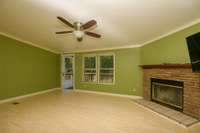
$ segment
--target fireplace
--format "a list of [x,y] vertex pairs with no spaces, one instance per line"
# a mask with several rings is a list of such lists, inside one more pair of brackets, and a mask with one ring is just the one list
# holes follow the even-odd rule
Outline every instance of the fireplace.
[[[167,105],[171,107],[174,107],[174,106],[171,106],[172,100],[177,101],[177,103],[175,102],[175,107],[181,108],[182,108],[183,113],[196,117],[200,119],[200,73],[194,73],[193,74],[192,69],[190,64],[159,64],[155,65],[145,65],[141,66],[143,69],[143,86],[144,90],[143,91],[143,95],[145,100],[153,100],[152,96],[152,81],[156,81],[153,84],[158,81],[153,80],[155,79],[165,79],[164,84],[167,84],[167,86],[169,82],[171,86],[172,85],[171,89],[173,88],[175,92],[176,89],[180,91],[182,86],[183,90],[181,91],[183,92],[179,92],[179,97],[176,93],[176,95],[179,100],[179,101],[175,99],[171,99],[166,102],[165,97],[170,97],[168,96],[160,96],[159,99],[163,99],[160,101],[164,101],[163,105]],[[161,91],[167,91],[163,87],[160,89],[155,89]],[[155,92],[154,96],[156,97],[156,93],[161,93],[159,92]],[[158,99],[154,98],[154,102]],[[176,81],[172,83],[171,80]],[[173,95],[169,93],[168,95]],[[183,97],[181,98],[181,93]],[[160,103],[162,102],[158,101],[156,101]],[[157,82],[160,83],[160,80]],[[174,85],[176,86],[174,89]],[[161,84],[163,83],[162,81]]]
[[168,80],[153,78],[151,78],[151,100],[167,106],[181,111],[183,110],[183,82],[172,80]]

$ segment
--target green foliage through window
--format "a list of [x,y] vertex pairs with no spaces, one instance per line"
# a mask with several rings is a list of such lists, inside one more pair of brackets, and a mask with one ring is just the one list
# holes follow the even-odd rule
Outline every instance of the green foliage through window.
[[113,56],[100,56],[101,68],[113,68]]
[[84,59],[85,63],[85,68],[96,68],[96,57],[85,57],[85,61]]
[[65,58],[65,68],[67,69],[72,68],[72,59],[70,58]]
[[96,77],[96,70],[97,72],[96,67],[96,56],[87,56],[89,57],[84,57],[84,81],[87,82],[95,82],[97,78]]

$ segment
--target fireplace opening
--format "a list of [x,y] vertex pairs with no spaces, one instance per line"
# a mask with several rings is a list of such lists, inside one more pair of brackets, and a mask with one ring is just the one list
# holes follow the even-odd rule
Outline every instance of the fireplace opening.
[[151,100],[156,102],[167,106],[181,111],[183,110],[183,82],[171,80],[167,80],[161,79],[151,78]]

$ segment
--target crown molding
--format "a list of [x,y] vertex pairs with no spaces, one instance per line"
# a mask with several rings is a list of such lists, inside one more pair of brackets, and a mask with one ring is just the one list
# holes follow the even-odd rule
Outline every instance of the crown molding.
[[31,45],[38,48],[48,51],[54,53],[59,54],[59,52],[55,51],[45,47],[39,45],[31,42],[29,41],[27,41],[18,37],[16,37],[12,35],[6,33],[0,32],[0,35],[7,37],[11,39],[13,39],[26,44]]
[[180,27],[174,30],[172,30],[166,33],[151,40],[145,42],[139,45],[142,47],[151,43],[159,40],[166,37],[176,33],[190,27],[199,23],[200,23],[200,19],[196,19],[198,20],[195,20]]
[[123,49],[136,48],[141,47],[141,45],[128,45],[124,46],[117,47],[105,48],[98,49],[84,50],[72,51],[68,52],[63,52],[63,54],[78,53],[94,52],[98,51],[102,51],[117,50]]

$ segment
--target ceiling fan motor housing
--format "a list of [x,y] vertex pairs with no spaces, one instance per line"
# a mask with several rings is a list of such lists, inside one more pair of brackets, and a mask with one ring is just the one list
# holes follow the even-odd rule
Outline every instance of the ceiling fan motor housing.
[[74,29],[77,30],[82,30],[82,29],[81,26],[82,28],[82,23],[78,22],[74,22]]

